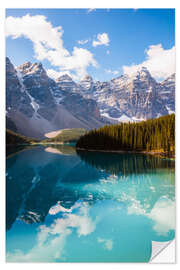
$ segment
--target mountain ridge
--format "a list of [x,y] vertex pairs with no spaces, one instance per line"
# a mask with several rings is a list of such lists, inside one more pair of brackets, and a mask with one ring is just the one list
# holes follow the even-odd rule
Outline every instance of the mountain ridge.
[[23,135],[41,139],[45,138],[44,134],[48,132],[71,127],[72,128],[82,128],[89,129],[101,126],[108,122],[101,117],[95,101],[90,99],[86,99],[79,93],[70,93],[66,92],[58,86],[55,81],[48,77],[41,63],[33,63],[27,62],[16,69],[14,67],[8,58],[6,60],[6,115],[15,125],[18,132]]
[[[139,121],[158,117],[164,115],[170,114],[175,112],[175,74],[173,74],[161,82],[157,82],[151,75],[146,67],[144,67],[130,75],[125,74],[105,82],[93,81],[92,76],[86,75],[79,83],[75,83],[71,77],[71,82],[66,88],[73,92],[80,93],[83,97],[93,99],[97,102],[101,115],[107,118],[111,121]],[[65,87],[65,82],[63,82],[63,87]],[[61,87],[61,83],[59,83],[59,87]],[[167,102],[164,102],[165,98]]]
[[90,75],[86,75],[79,83],[74,82],[72,78],[67,74],[61,76],[55,80],[51,79],[41,63],[35,63],[27,62],[15,68],[9,59],[10,58],[6,58],[6,112],[7,116],[14,124],[18,132],[23,135],[43,139],[45,133],[66,128],[82,128],[89,129],[101,127],[106,124],[131,121],[129,122],[144,120],[170,114],[175,112],[175,74],[173,74],[160,83],[156,81],[145,67],[131,75],[122,75],[106,82],[94,81]]

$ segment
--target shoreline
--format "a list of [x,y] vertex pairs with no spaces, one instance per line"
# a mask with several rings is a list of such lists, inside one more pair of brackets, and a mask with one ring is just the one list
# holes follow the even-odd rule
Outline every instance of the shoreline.
[[36,143],[32,142],[34,143],[30,143],[16,144],[6,144],[6,147],[13,147],[20,146],[24,146],[29,145],[27,146],[32,145],[30,146],[37,145],[54,145],[61,144],[59,145],[67,144],[69,143],[58,142],[60,143],[55,143],[49,142],[51,143],[46,143],[36,142],[38,143],[34,142]]
[[[75,147],[76,150],[92,152],[112,153],[123,154],[127,154],[125,153],[132,154],[145,154],[159,157],[164,158],[170,158],[174,160],[175,160],[175,155],[168,155],[164,152],[148,151],[143,151],[119,150],[105,150],[91,149],[87,149],[83,148]],[[65,143],[61,142],[55,143],[50,142],[52,143],[39,143],[15,144],[17,145],[11,144],[7,144],[6,147],[26,146],[48,145],[66,145],[71,143]]]
[[88,149],[76,147],[76,150],[84,151],[93,152],[100,152],[109,153],[126,154],[124,153],[133,154],[146,154],[154,156],[158,156],[164,158],[162,157],[167,158],[171,158],[175,160],[175,156],[168,156],[166,153],[162,152],[158,152],[152,151],[153,152],[149,151],[151,152],[143,151],[132,151],[126,150],[128,151],[124,150],[102,150],[92,149]]

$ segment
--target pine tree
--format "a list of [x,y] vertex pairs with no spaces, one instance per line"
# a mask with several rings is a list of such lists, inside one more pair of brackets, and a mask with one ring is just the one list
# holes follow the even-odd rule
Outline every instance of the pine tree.
[[175,150],[175,114],[170,115],[137,123],[122,123],[118,125],[113,125],[105,126],[99,129],[95,129],[88,132],[78,140],[77,147],[82,148],[88,149],[107,150],[123,150],[148,151],[157,150],[166,152],[169,154],[174,154]]

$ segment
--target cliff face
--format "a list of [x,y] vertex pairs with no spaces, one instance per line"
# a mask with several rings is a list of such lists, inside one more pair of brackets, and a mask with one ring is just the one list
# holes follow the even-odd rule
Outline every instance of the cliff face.
[[105,82],[93,81],[92,77],[87,75],[78,83],[74,82],[69,75],[64,75],[60,77],[55,81],[48,77],[46,72],[41,63],[33,63],[27,62],[15,69],[13,65],[7,57],[6,62],[6,111],[8,122],[13,122],[16,127],[16,131],[24,135],[37,138],[44,138],[44,133],[66,128],[81,128],[90,129],[102,126],[107,123],[116,123],[120,122],[145,120],[151,118],[155,118],[175,112],[175,73],[161,83],[157,82],[145,67],[131,75],[123,75],[112,80]]
[[81,94],[85,97],[92,98],[96,100],[99,108],[102,115],[110,119],[120,121],[136,121],[144,119],[154,118],[174,112],[174,105],[175,79],[174,74],[169,78],[161,83],[156,82],[146,68],[142,68],[140,71],[136,72],[130,76],[126,75],[123,75],[108,82],[94,82],[93,83],[91,79],[80,82],[81,88]]
[[33,63],[27,62],[15,69],[13,65],[7,57],[6,62],[6,105],[7,125],[9,128],[9,122],[14,123],[17,132],[24,135],[39,138],[44,138],[45,133],[64,128],[84,128],[88,129],[101,126],[105,123],[100,114],[96,101],[84,97],[79,93],[74,93],[71,84],[66,85],[67,79],[65,75],[61,80],[65,86],[63,87],[58,81],[56,82],[48,77],[41,63]]

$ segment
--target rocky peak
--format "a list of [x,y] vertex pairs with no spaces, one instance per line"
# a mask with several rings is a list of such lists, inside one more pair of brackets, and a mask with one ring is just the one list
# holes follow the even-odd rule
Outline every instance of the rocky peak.
[[11,62],[9,58],[7,56],[6,59],[6,64],[7,66],[11,64]]
[[148,79],[152,80],[153,79],[150,73],[146,67],[142,67],[130,75],[126,75],[126,78],[133,80],[150,80]]
[[[49,78],[41,63],[33,63],[27,62],[16,69],[7,57],[6,59],[6,98],[7,110],[9,114],[13,110],[21,113],[31,119],[41,119],[52,122],[57,112],[61,109],[65,110],[72,121],[89,121],[93,118],[92,127],[100,124],[96,121],[101,121],[101,117],[110,121],[123,121],[125,116],[133,121],[157,117],[161,115],[165,115],[175,111],[174,105],[175,87],[175,74],[173,74],[161,83],[156,82],[146,68],[142,67],[137,71],[132,74],[124,74],[109,81],[104,82],[94,81],[90,75],[86,75],[79,83],[74,82],[71,77],[67,74],[62,75],[55,81]],[[72,127],[69,121],[64,121],[64,116],[62,116],[62,127]]]
[[93,80],[91,76],[89,75],[85,75],[81,81],[81,82],[85,81],[89,82],[93,82]]
[[44,69],[41,63],[36,63],[32,64],[31,62],[26,62],[26,63],[18,67],[18,70],[24,75],[47,75],[45,70]]
[[12,112],[12,114],[13,114],[18,111],[25,114],[29,117],[32,117],[33,112],[33,108],[30,104],[31,101],[29,97],[22,87],[21,81],[18,73],[9,59],[10,58],[6,58],[6,109],[7,115]]
[[16,71],[13,65],[8,57],[6,57],[6,72],[10,74],[16,74]]
[[145,73],[143,74],[150,75],[150,73],[146,67],[142,66],[139,72],[142,74]]
[[175,73],[174,73],[169,77],[167,78],[174,81],[175,81]]
[[124,74],[118,77],[111,80],[110,82],[113,88],[114,88],[117,90],[121,88],[128,87],[129,87],[129,85],[135,86],[136,89],[138,83],[138,89],[140,85],[141,84],[146,84],[146,89],[148,85],[153,84],[153,85],[157,83],[156,82],[152,77],[150,73],[147,69],[146,67],[142,67],[142,68],[131,74]]
[[71,77],[67,74],[65,74],[61,76],[56,79],[57,84],[59,82],[72,82],[73,81]]
[[70,92],[74,92],[75,90],[75,93],[77,89],[77,85],[68,74],[65,74],[56,79],[56,83],[60,89],[66,91]]
[[118,84],[123,81],[125,81],[130,77],[126,74],[124,75],[122,75],[111,80],[110,82],[114,84]]
[[170,86],[168,85],[173,84],[175,83],[175,73],[174,73],[166,79],[162,82],[161,81],[161,85],[163,85],[168,86],[166,85]]
[[23,73],[27,73],[25,72],[31,67],[32,63],[28,61],[29,62],[26,62],[18,67],[18,70]]
[[80,82],[80,86],[85,89],[87,90],[91,90],[94,84],[92,77],[89,75],[85,75],[81,81]]
[[145,81],[155,81],[152,77],[150,73],[146,67],[142,67],[137,73],[136,77],[138,80]]

